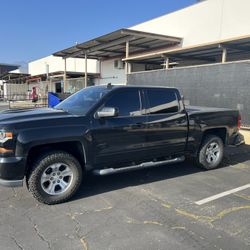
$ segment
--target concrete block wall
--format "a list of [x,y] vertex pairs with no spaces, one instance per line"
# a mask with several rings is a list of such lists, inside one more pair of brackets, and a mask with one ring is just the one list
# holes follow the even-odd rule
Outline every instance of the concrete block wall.
[[246,61],[242,62],[237,62],[221,64],[208,65],[162,70],[150,71],[128,74],[128,85],[142,85],[165,86],[170,86],[179,88],[184,97],[191,105],[195,105],[217,107],[222,107],[236,109],[240,110],[242,117],[242,123],[246,125],[250,126],[250,61]]

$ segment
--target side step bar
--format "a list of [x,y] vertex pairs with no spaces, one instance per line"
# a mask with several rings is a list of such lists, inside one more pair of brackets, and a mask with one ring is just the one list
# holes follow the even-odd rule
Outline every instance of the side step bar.
[[182,162],[186,159],[184,158],[186,157],[183,156],[179,157],[163,161],[153,162],[154,161],[142,163],[138,165],[128,166],[129,167],[116,168],[98,169],[93,171],[94,174],[97,175],[108,175],[112,174],[126,172],[141,169],[164,165],[168,164],[172,164]]

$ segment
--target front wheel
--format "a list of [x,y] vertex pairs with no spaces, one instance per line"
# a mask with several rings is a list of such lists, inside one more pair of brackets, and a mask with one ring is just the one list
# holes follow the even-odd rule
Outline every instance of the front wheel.
[[28,186],[29,190],[32,194],[38,201],[49,205],[54,204],[61,203],[66,201],[72,197],[78,189],[81,183],[82,177],[82,169],[78,161],[75,157],[68,153],[63,151],[54,151],[42,155],[37,161],[34,165],[30,174],[28,177]]
[[203,168],[208,170],[217,168],[220,164],[222,161],[224,153],[224,145],[222,139],[214,135],[208,135],[204,139],[198,154],[197,158],[197,162],[199,166]]

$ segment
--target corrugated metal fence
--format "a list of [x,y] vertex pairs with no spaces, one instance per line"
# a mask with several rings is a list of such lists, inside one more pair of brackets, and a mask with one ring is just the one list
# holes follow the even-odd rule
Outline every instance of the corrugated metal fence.
[[244,126],[250,126],[250,61],[246,61],[242,62],[238,62],[222,64],[206,65],[193,67],[179,68],[165,70],[161,70],[133,73],[128,75],[128,85],[142,85],[165,86],[177,87],[188,101],[192,105],[198,105],[216,107],[222,107],[236,109],[240,110],[242,117],[242,122]]

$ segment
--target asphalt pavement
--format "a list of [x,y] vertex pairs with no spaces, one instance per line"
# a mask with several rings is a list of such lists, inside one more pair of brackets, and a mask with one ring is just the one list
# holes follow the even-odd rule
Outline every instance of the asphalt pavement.
[[[130,249],[136,250],[173,249],[223,249],[227,250],[234,249],[250,249],[250,190],[248,186],[250,182],[250,146],[246,145],[239,148],[231,148],[227,150],[225,159],[221,168],[210,171],[204,171],[198,168],[189,160],[181,164],[164,166],[127,173],[103,177],[86,176],[80,191],[71,201],[60,205],[50,206],[37,203],[25,188],[8,188],[0,187],[0,243],[1,249],[79,249],[83,250]],[[197,206],[197,201],[205,201],[205,203]],[[238,192],[230,192],[237,188]]]
[[0,102],[0,112],[8,109],[9,107],[9,103],[7,102]]

